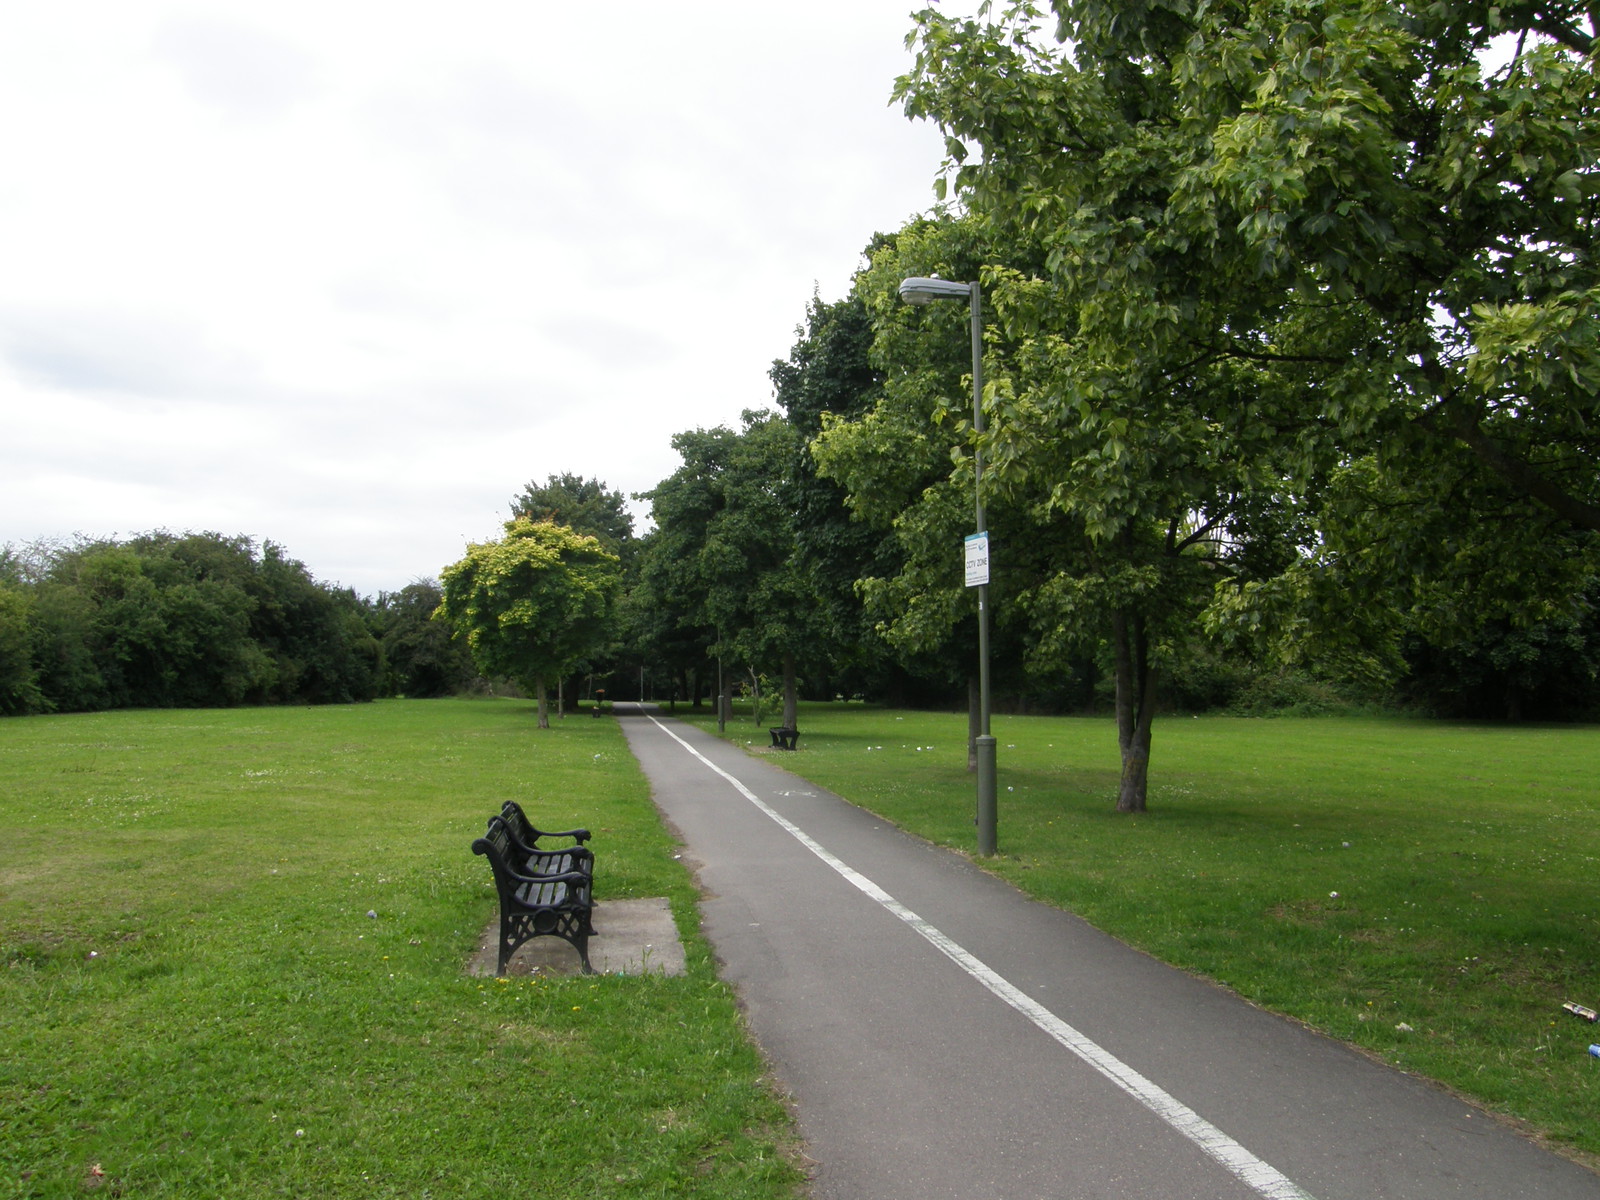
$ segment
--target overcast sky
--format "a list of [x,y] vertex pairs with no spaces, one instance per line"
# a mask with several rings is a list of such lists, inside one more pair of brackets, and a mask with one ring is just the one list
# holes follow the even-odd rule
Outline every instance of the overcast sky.
[[894,77],[908,69],[911,0],[554,4],[539,0],[462,0],[446,5],[367,0],[63,0],[6,6],[0,38],[0,544],[167,529],[239,533],[280,543],[318,578],[372,595],[432,575],[499,530],[523,484],[570,471],[628,493],[649,489],[679,465],[668,441],[677,430],[736,423],[741,409],[770,405],[769,363],[787,355],[814,287],[828,301],[844,295],[867,240],[931,206],[941,139],[887,103]]

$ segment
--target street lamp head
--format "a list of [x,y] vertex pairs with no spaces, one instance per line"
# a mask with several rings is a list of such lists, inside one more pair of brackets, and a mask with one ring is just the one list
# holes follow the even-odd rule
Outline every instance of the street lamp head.
[[898,289],[901,299],[913,305],[926,305],[940,299],[951,299],[968,300],[972,294],[972,284],[964,282],[925,277],[905,278]]

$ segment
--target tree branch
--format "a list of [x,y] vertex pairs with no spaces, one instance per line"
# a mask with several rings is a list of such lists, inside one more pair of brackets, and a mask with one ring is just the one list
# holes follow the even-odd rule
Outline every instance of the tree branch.
[[1531,464],[1515,456],[1484,432],[1470,413],[1452,413],[1447,432],[1463,443],[1486,466],[1497,475],[1575,526],[1600,532],[1600,507],[1585,501],[1559,487]]
[[1474,407],[1460,400],[1458,390],[1437,358],[1424,362],[1424,369],[1441,400],[1439,404],[1419,415],[1416,421],[1420,426],[1438,435],[1456,439],[1469,449],[1479,462],[1504,481],[1576,527],[1600,532],[1600,508],[1561,488],[1532,464],[1516,456],[1485,432],[1479,422],[1479,413]]

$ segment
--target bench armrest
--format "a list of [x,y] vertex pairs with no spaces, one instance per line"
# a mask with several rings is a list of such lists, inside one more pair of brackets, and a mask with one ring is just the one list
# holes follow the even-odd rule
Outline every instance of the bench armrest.
[[553,831],[537,830],[537,838],[543,839],[547,837],[554,838],[569,837],[575,839],[580,845],[592,836],[590,830],[583,828],[564,831]]

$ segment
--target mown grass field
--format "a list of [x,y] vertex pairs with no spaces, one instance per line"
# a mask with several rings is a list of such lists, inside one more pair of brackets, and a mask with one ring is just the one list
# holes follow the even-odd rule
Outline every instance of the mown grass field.
[[[577,1197],[788,1197],[798,1188],[787,1121],[697,930],[693,889],[614,721],[571,718],[541,732],[526,701],[395,701],[352,707],[113,713],[10,719],[0,726],[0,1197],[473,1197],[495,1195]],[[496,905],[487,864],[469,852],[487,817],[509,797],[545,826],[589,825],[597,855],[597,899],[669,896],[689,953],[688,976],[482,980],[462,971]]]
[[[1600,1008],[1600,727],[1495,727],[1401,719],[1172,717],[1156,724],[1147,815],[1114,813],[1118,765],[1114,724],[1108,719],[997,717],[1000,854],[987,865],[1020,887],[1177,966],[1219,981],[1255,1003],[1306,1022],[1409,1071],[1433,1078],[1536,1130],[1592,1165],[1600,1164],[1600,1060],[1586,1054],[1600,1028],[1562,1013],[1564,1000]],[[893,712],[854,704],[804,706],[799,753],[771,752],[765,728],[730,723],[727,734],[775,761],[934,842],[971,852],[976,783],[965,769],[966,715]],[[711,730],[715,721],[678,710]]]

